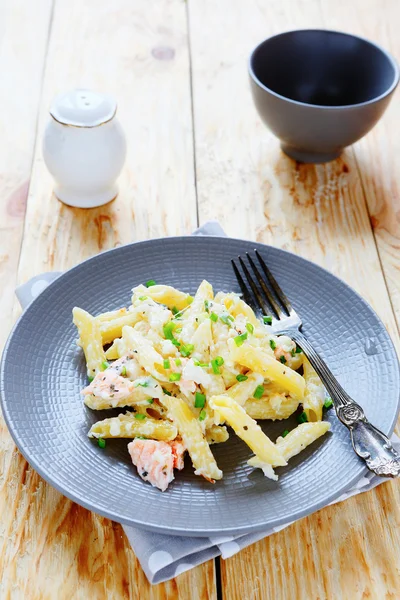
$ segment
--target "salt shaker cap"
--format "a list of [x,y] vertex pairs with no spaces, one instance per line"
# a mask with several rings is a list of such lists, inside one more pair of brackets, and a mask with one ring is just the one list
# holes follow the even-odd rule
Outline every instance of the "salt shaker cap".
[[78,127],[95,127],[103,124],[111,120],[115,115],[117,108],[117,104],[115,100],[112,96],[106,94],[102,94],[86,89],[76,89],[59,95],[54,98],[50,108],[50,114],[54,119],[62,124]]

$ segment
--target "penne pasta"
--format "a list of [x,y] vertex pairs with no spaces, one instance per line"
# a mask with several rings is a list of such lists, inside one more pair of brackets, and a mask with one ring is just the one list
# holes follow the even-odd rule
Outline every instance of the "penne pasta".
[[102,340],[103,346],[112,342],[117,338],[120,338],[122,335],[122,330],[124,326],[132,326],[139,322],[141,318],[140,311],[135,310],[128,313],[122,316],[113,319],[108,321],[104,321],[100,322],[100,329]]
[[211,482],[222,478],[222,472],[218,467],[214,457],[204,436],[201,428],[200,423],[184,400],[168,396],[164,396],[162,400],[168,411],[169,417],[176,426],[186,448],[190,456],[197,475],[201,475]]
[[248,372],[246,376],[248,378],[245,380],[240,382],[236,382],[233,386],[228,389],[226,393],[229,397],[237,402],[241,406],[245,406],[247,401],[252,397],[254,392],[259,385],[263,384],[264,380],[264,376],[258,373],[254,373]]
[[298,454],[317,439],[330,430],[330,423],[327,421],[318,421],[320,422],[304,423],[299,425],[284,437],[279,437],[276,441],[276,446],[287,461],[294,456]]
[[106,355],[107,360],[114,360],[118,359],[125,354],[123,353],[125,352],[120,352],[120,348],[119,343],[120,345],[121,339],[117,338],[105,352],[105,357]]
[[112,320],[126,315],[128,311],[127,310],[126,308],[122,308],[120,309],[119,309],[102,313],[96,316],[95,319],[100,323]]
[[281,387],[292,395],[302,400],[305,388],[305,379],[298,373],[269,355],[259,348],[246,343],[240,346],[236,345],[235,340],[231,339],[228,342],[231,355],[233,360],[255,372],[260,373],[266,378],[281,386]]
[[233,400],[226,396],[215,396],[210,399],[209,403],[216,415],[219,415],[221,420],[227,422],[234,430],[237,435],[250,447],[261,462],[277,466],[281,466],[286,465],[286,461],[280,451],[272,441],[265,435],[256,421],[249,417],[243,408]]
[[264,329],[255,314],[251,307],[247,304],[235,294],[227,294],[224,299],[223,302],[228,311],[232,316],[237,317],[240,315],[245,316],[248,323],[252,324],[256,331],[264,332]]
[[212,323],[212,343],[210,347],[210,355],[211,359],[215,359],[220,356],[224,361],[220,368],[220,372],[224,381],[225,387],[229,387],[237,382],[236,375],[240,373],[240,370],[236,367],[234,362],[231,358],[230,352],[226,342],[227,337],[226,334],[227,325],[220,320]]
[[[166,420],[157,420],[146,416],[142,413],[125,413],[127,414],[105,419],[94,424],[89,431],[88,436],[92,438],[132,438],[140,436],[146,437],[157,440],[170,441],[176,438],[177,434],[177,428],[170,422]],[[140,417],[136,419],[136,414]]]
[[163,364],[163,358],[154,348],[151,342],[138,332],[131,327],[125,326],[122,331],[122,335],[127,347],[134,352],[140,365],[155,378],[161,381],[168,381]]
[[209,444],[223,443],[228,440],[229,434],[226,427],[217,425],[212,425],[206,432],[206,439]]
[[182,316],[182,330],[178,338],[185,343],[190,343],[195,332],[198,326],[198,322],[199,316],[205,312],[206,303],[212,300],[214,295],[212,287],[205,279],[200,285],[195,295],[192,303],[188,309]]
[[132,289],[133,294],[132,303],[138,298],[145,296],[150,298],[156,302],[164,305],[171,309],[176,309],[180,311],[188,307],[191,303],[193,299],[190,295],[180,291],[168,285],[154,285],[148,288],[142,285]]
[[209,362],[210,358],[209,350],[213,340],[212,336],[211,319],[205,319],[198,327],[194,333],[192,339],[192,343],[194,346],[193,356],[198,360],[201,361]]
[[303,367],[304,378],[306,383],[304,397],[302,401],[303,409],[307,416],[308,421],[314,422],[322,420],[323,407],[325,400],[325,389],[319,377],[308,360],[304,356]]
[[87,366],[87,371],[88,377],[93,377],[102,370],[102,366],[106,359],[102,343],[102,339],[99,325],[95,318],[87,312],[80,308],[76,307],[73,310],[73,322],[77,327],[79,335],[79,339],[78,343],[82,348],[84,352]]
[[248,415],[257,420],[263,420],[267,419],[272,420],[280,420],[289,418],[297,409],[299,405],[299,401],[291,396],[286,396],[283,394],[272,394],[272,395],[259,398],[250,397],[243,406]]
[[104,410],[112,408],[131,407],[135,406],[147,400],[150,396],[150,392],[145,388],[138,386],[131,394],[123,398],[111,399],[113,398],[104,398],[91,394],[86,395],[83,402],[90,408],[94,410]]

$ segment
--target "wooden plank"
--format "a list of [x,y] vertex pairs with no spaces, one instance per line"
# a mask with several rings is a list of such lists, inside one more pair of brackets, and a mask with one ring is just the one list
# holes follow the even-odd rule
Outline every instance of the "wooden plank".
[[3,142],[0,147],[0,236],[0,346],[3,346],[10,329],[17,268],[20,251],[36,131],[36,125],[41,89],[44,64],[52,6],[52,0],[39,0],[28,5],[22,0],[2,0],[0,4],[0,112],[2,116],[0,123],[0,136]]
[[[196,141],[196,167],[200,222],[212,216],[220,219],[229,235],[246,237],[285,248],[315,261],[346,280],[371,303],[383,320],[395,343],[399,347],[396,325],[371,229],[362,183],[352,149],[346,151],[341,159],[326,165],[299,165],[280,153],[278,142],[263,126],[252,104],[247,78],[246,63],[249,52],[261,39],[279,31],[294,28],[325,26],[324,15],[318,1],[277,3],[272,0],[244,3],[239,0],[189,2]],[[335,598],[394,598],[400,595],[399,567],[400,559],[397,549],[400,539],[399,482],[381,485],[377,490],[323,510],[221,563],[224,599],[309,600]],[[381,4],[369,2],[372,15],[381,10]],[[350,12],[342,4],[343,20],[349,19]],[[389,122],[395,139],[396,121]]]
[[[385,115],[373,131],[354,146],[357,165],[364,190],[377,247],[399,327],[400,325],[400,190],[398,175],[400,168],[400,145],[398,131],[394,124],[398,124],[400,117],[399,93],[398,89]],[[324,18],[328,27],[337,28],[363,36],[381,45],[400,61],[400,42],[396,26],[400,18],[400,4],[395,0],[386,0],[382,3],[372,0],[367,1],[357,0],[349,4],[343,0],[333,3],[323,1]]]
[[[0,4],[0,111],[2,115],[0,122],[0,136],[3,142],[0,147],[0,254],[0,286],[1,290],[0,305],[0,346],[3,346],[10,330],[19,257],[24,225],[25,211],[35,140],[37,118],[53,0],[39,0],[34,3],[27,3],[22,0],[2,0]],[[5,569],[6,555],[15,552],[15,545],[10,540],[10,534],[13,524],[13,516],[5,500],[9,488],[17,489],[18,480],[7,477],[14,454],[14,446],[1,416],[0,418],[0,515],[7,515],[7,519],[0,519],[0,596],[6,598],[5,588],[14,589],[10,586],[3,586],[3,576]]]
[[[49,194],[52,184],[42,160],[40,144],[36,152],[27,216],[31,225],[29,234],[24,240],[19,279],[24,280],[44,270],[64,269],[101,250],[132,241],[165,235],[176,235],[190,232],[196,223],[189,71],[185,8],[179,0],[167,0],[160,5],[156,0],[120,0],[115,3],[90,1],[85,3],[57,0],[45,79],[39,133],[43,132],[48,116],[47,109],[53,96],[64,90],[81,86],[111,93],[118,99],[118,115],[128,138],[128,157],[120,182],[121,193],[116,201],[92,211],[67,208]],[[69,52],[65,52],[66,40],[74,40]]]
[[[107,0],[57,0],[46,67],[42,107],[32,181],[28,197],[27,220],[19,271],[19,282],[45,270],[62,270],[99,251],[137,239],[190,232],[197,223],[193,167],[192,129],[186,9],[181,0],[120,0],[112,4]],[[47,599],[51,598],[173,599],[192,597],[199,600],[215,598],[214,565],[212,561],[178,577],[167,584],[150,587],[119,525],[92,514],[72,503],[46,484],[27,465],[8,439],[3,438],[4,472],[0,500],[2,541],[0,594],[2,598]],[[47,105],[56,93],[79,85],[113,93],[119,101],[119,116],[127,135],[129,148],[127,163],[120,181],[120,193],[116,201],[102,208],[85,211],[64,207],[51,194],[52,184],[43,164],[41,153],[41,138],[47,117]]]

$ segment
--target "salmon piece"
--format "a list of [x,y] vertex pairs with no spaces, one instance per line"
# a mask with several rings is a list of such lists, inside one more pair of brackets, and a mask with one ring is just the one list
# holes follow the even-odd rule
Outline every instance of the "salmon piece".
[[114,402],[127,398],[134,390],[134,384],[128,377],[120,375],[124,367],[132,371],[135,365],[135,361],[132,355],[129,354],[115,361],[105,370],[97,373],[90,385],[84,388],[81,393],[85,396],[90,394],[101,398],[105,400],[109,400],[113,399]]
[[184,467],[184,457],[186,449],[182,441],[178,440],[174,440],[167,443],[171,446],[173,458],[173,467],[181,471]]
[[105,400],[109,400],[113,399],[114,401],[121,400],[128,397],[134,390],[134,385],[130,380],[119,375],[115,369],[109,368],[102,372],[98,373],[90,384],[81,392],[84,396],[92,394]]
[[289,365],[292,358],[292,354],[284,350],[281,346],[277,346],[274,351],[275,358],[278,360],[280,360],[282,356],[285,358],[286,363],[289,363]]
[[174,464],[174,458],[172,449],[170,444],[166,442],[153,440],[145,440],[136,438],[128,444],[128,449],[133,463],[137,468],[138,474],[143,480],[148,482],[153,486],[158,488],[162,491],[166,490],[169,484],[174,478],[173,470]]

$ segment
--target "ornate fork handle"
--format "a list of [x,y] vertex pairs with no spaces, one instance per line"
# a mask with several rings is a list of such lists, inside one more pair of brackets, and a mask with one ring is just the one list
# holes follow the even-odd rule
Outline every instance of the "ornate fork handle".
[[341,386],[323,360],[315,350],[306,337],[298,329],[282,332],[288,334],[302,349],[324,384],[333,401],[338,419],[349,429],[353,447],[358,456],[363,459],[369,469],[379,476],[394,477],[400,475],[400,456],[393,447],[388,437],[370,423],[367,419],[361,406],[354,402]]

